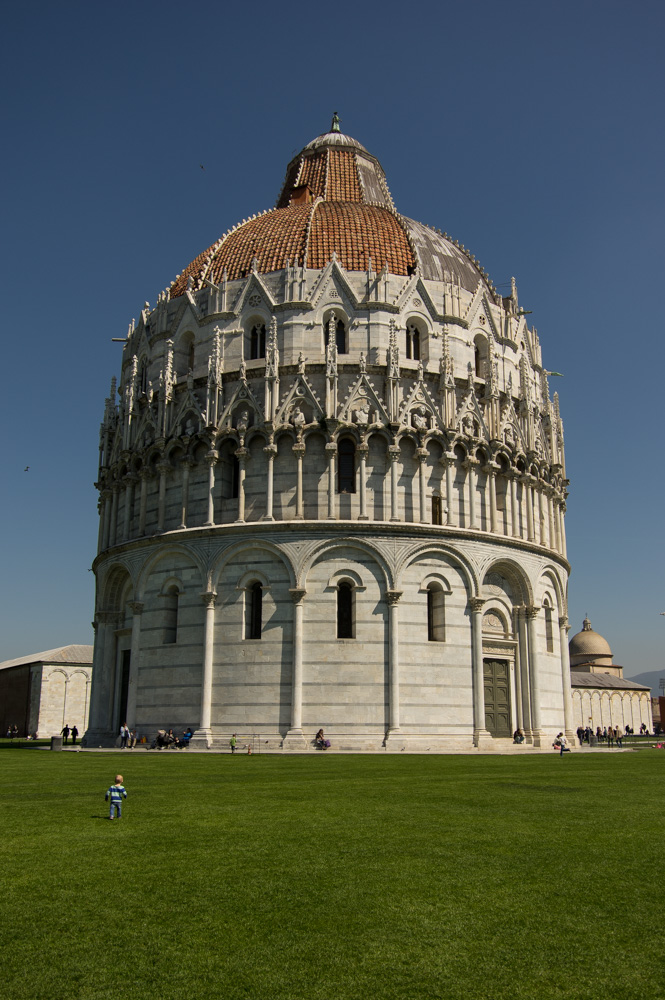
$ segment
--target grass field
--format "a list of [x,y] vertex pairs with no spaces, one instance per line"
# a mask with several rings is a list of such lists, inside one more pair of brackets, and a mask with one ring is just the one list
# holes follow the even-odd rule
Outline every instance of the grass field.
[[[664,995],[661,883],[665,754],[658,752],[513,756],[274,756],[158,754],[80,754],[6,748],[0,755],[2,782],[0,989],[11,1000],[251,998],[255,1000],[481,1000],[634,998]],[[102,794],[119,768],[129,793],[122,820],[110,823]]]

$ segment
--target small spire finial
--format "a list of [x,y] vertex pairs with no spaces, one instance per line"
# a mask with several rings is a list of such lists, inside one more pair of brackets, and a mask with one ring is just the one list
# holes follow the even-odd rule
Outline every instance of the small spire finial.
[[331,128],[331,132],[340,132],[340,119],[336,110],[333,114]]

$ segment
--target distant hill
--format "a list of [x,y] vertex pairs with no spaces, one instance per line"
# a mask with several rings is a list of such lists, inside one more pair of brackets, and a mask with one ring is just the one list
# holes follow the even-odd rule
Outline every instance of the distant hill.
[[642,684],[647,685],[651,688],[651,695],[656,697],[664,693],[659,688],[660,679],[665,677],[665,666],[662,669],[657,671],[647,672],[632,676],[628,678]]

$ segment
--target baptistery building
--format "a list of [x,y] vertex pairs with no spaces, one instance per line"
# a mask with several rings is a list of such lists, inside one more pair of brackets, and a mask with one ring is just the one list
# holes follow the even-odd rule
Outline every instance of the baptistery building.
[[288,166],[275,208],[241,221],[191,262],[127,332],[119,384],[113,379],[101,430],[99,471],[100,513],[93,682],[88,743],[112,741],[123,721],[143,733],[191,725],[198,745],[226,746],[231,733],[258,735],[265,748],[308,751],[320,726],[336,748],[428,751],[503,746],[520,727],[534,746],[550,745],[553,733],[573,730],[567,634],[566,477],[558,397],[551,398],[539,340],[519,306],[515,281],[501,295],[472,253],[446,234],[399,214],[377,157],[340,130],[336,116],[330,131],[309,142]]

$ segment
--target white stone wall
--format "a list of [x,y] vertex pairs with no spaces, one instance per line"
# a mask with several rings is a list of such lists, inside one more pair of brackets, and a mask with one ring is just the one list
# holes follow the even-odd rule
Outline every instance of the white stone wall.
[[627,724],[638,733],[642,724],[646,724],[649,731],[653,733],[653,722],[650,691],[639,692],[628,690],[616,690],[579,688],[573,689],[572,696],[575,728],[589,726],[595,731],[597,727],[619,726],[624,731]]
[[41,671],[41,695],[39,701],[39,711],[36,729],[39,737],[48,737],[59,734],[66,724],[71,728],[76,725],[82,737],[87,728],[90,697],[91,668],[64,664],[43,664]]

